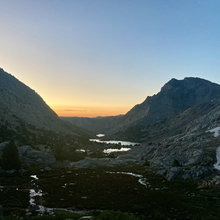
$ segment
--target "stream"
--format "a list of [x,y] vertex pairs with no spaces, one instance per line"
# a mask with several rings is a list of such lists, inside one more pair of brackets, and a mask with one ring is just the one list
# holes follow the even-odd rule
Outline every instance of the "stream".
[[[38,175],[31,175],[30,177],[32,178],[31,183],[33,187],[28,191],[30,192],[29,197],[30,197],[29,200],[30,207],[34,208],[40,214],[49,213],[47,214],[53,215],[54,213],[54,211],[66,211],[74,213],[83,214],[84,214],[89,211],[96,211],[94,210],[85,210],[87,209],[79,210],[72,210],[72,208],[71,207],[67,208],[49,208],[42,205],[41,205],[39,201],[40,201],[43,195],[43,192],[35,182],[35,181],[39,179],[37,176]],[[106,171],[106,173],[120,174],[129,175],[139,178],[138,181],[138,182],[146,187],[151,187],[149,182],[146,181],[148,180],[141,175],[130,172],[114,172]],[[103,211],[101,210],[95,210],[98,211]],[[155,190],[157,190],[156,187]]]
[[32,187],[34,188],[30,189],[30,196],[29,203],[32,208],[37,208],[36,211],[40,214],[49,213],[47,214],[53,215],[54,213],[54,211],[66,211],[74,213],[83,214],[84,214],[88,211],[86,210],[74,211],[70,208],[49,208],[39,204],[39,197],[41,197],[42,199],[43,194],[42,190],[38,188],[39,186],[33,181],[40,179],[36,176],[38,175],[33,175],[29,176],[34,179],[31,180],[31,184],[34,186]]

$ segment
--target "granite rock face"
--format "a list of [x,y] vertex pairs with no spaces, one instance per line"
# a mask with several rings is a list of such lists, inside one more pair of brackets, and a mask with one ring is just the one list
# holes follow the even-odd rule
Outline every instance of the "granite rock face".
[[[22,146],[18,148],[19,157],[22,163],[29,164],[37,164],[45,166],[51,166],[55,164],[56,163],[56,159],[54,155],[51,153],[43,151],[36,150],[32,148],[33,147],[26,145],[28,146]],[[9,142],[2,142],[4,143],[0,143],[0,158],[1,158],[3,151],[3,150]]]
[[32,147],[28,146],[22,146],[18,148],[19,155],[20,159],[23,163],[30,164],[38,164],[46,166],[50,166],[55,164],[56,162],[56,160],[53,154],[40,151],[34,150]]

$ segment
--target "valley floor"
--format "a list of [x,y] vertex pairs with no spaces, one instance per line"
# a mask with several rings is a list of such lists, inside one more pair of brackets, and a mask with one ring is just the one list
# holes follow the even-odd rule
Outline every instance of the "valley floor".
[[[82,214],[90,211],[90,214],[98,216],[104,210],[110,210],[119,211],[131,214],[142,219],[220,219],[219,209],[220,205],[220,193],[218,188],[213,189],[203,188],[199,189],[198,186],[201,183],[190,180],[178,180],[168,181],[161,176],[157,175],[145,170],[144,166],[130,166],[119,166],[116,168],[100,169],[61,170],[44,172],[33,170],[23,176],[17,176],[10,174],[6,175],[1,174],[0,187],[0,203],[4,208],[4,215],[8,216],[13,214],[19,216],[33,216],[39,214],[39,207],[46,212],[43,214],[49,214],[46,208],[54,208],[53,212],[57,215],[63,213],[70,213],[74,212]],[[42,190],[42,195],[34,198],[35,205],[30,205],[30,189]],[[34,174],[37,178],[30,177]],[[106,220],[112,218],[102,218]]]

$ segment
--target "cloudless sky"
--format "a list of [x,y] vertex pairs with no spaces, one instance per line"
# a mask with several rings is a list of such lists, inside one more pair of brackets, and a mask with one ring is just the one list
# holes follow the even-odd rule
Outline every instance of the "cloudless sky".
[[98,0],[0,0],[0,67],[14,76],[33,89],[61,116],[90,116],[124,114],[135,105],[144,101],[147,96],[158,93],[163,85],[172,78],[182,79],[189,76],[203,78],[220,84],[220,0]]

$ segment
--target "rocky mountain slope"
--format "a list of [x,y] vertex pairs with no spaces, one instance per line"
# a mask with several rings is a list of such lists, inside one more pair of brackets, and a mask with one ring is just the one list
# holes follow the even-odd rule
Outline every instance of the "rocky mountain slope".
[[[143,125],[148,126],[152,125],[159,122],[170,118],[183,112],[193,106],[206,102],[218,100],[220,97],[220,85],[211,82],[203,79],[190,77],[183,80],[172,79],[162,87],[161,91],[157,94],[151,97],[147,97],[145,101],[142,103],[133,107],[124,117],[122,117],[117,126],[108,133],[115,133],[114,138],[121,136],[121,133],[129,133],[128,138],[133,131],[133,130],[140,131]],[[140,127],[138,130],[138,125]]]
[[160,173],[166,175],[169,180],[177,176],[182,176],[182,178],[187,178],[191,177],[196,178],[200,178],[217,171],[213,169],[216,162],[216,151],[220,144],[220,138],[219,134],[220,126],[220,101],[212,101],[197,105],[185,111],[181,114],[156,125],[149,128],[143,128],[142,132],[145,136],[147,131],[151,134],[146,142],[142,144],[142,150],[137,153],[145,160],[146,158],[152,168],[161,169]]
[[97,134],[98,133],[105,133],[109,130],[115,127],[120,119],[124,116],[122,115],[117,115],[119,116],[100,117],[93,118],[79,117],[59,117],[62,119],[71,123],[71,124],[79,127],[93,132]]
[[32,130],[35,129],[40,129],[51,130],[59,132],[70,133],[70,134],[79,135],[83,133],[82,129],[72,126],[68,123],[61,120],[56,114],[44,101],[36,92],[18,80],[13,76],[7,73],[2,69],[0,69],[0,124],[1,128],[6,127],[16,132],[16,131],[20,130],[25,126]]

